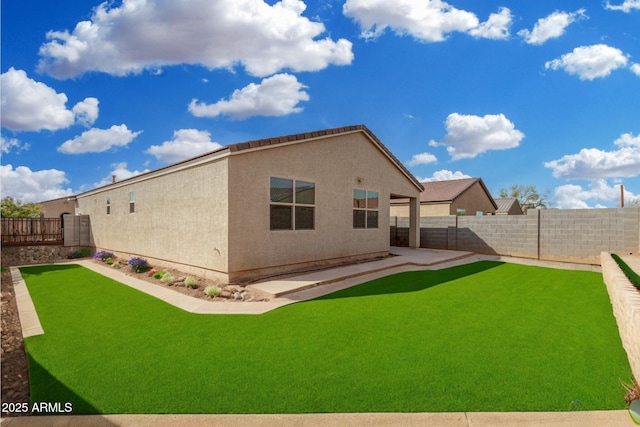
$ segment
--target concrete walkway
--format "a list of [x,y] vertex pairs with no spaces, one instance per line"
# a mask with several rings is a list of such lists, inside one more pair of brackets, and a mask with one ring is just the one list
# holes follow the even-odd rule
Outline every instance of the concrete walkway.
[[534,426],[557,427],[637,427],[626,410],[611,411],[487,413],[475,412],[433,413],[354,413],[318,414],[221,415],[113,415],[91,416],[52,416],[20,417],[3,419],[1,426],[22,427],[111,427],[115,426],[160,427],[168,426],[179,427],[232,426],[287,427],[314,427],[318,426],[349,427],[363,426],[382,427],[401,426],[406,427],[417,426],[464,427],[530,427]]

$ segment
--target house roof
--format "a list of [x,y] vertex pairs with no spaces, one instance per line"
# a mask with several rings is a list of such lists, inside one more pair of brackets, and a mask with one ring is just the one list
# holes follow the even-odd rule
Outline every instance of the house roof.
[[424,182],[423,186],[425,190],[420,197],[420,201],[425,203],[444,202],[452,202],[461,195],[473,185],[481,179],[477,178],[469,178],[467,179],[463,179],[442,181]]
[[[126,179],[100,187],[103,188],[156,175],[172,169],[183,167],[189,167],[193,164],[200,162],[208,161],[209,157],[217,157],[241,152],[245,150],[251,150],[267,148],[281,144],[301,143],[319,139],[331,137],[336,135],[360,132],[364,133],[401,172],[421,191],[425,188],[418,180],[364,124],[313,131],[270,138],[253,140],[245,142],[231,144],[207,153],[188,159],[148,172]],[[80,194],[89,193],[98,189],[94,189]]]
[[[431,181],[422,183],[424,190],[420,195],[420,203],[428,204],[445,203],[452,203],[466,191],[472,187],[477,182],[478,182],[495,208],[499,208],[481,178],[465,178],[463,179],[453,179],[445,181]],[[391,199],[391,205],[395,204],[399,205],[408,203],[410,199]]]
[[[481,178],[465,178],[465,179],[425,182],[422,183],[424,190],[420,196],[420,203],[428,204],[445,203],[452,203],[475,184],[479,182],[482,188],[493,205],[497,208],[496,204]],[[392,199],[391,204],[400,204],[407,203],[408,199]]]
[[522,209],[517,199],[518,198],[503,198],[501,199],[495,199],[497,207],[496,214],[506,214],[510,212],[514,205],[522,212]]

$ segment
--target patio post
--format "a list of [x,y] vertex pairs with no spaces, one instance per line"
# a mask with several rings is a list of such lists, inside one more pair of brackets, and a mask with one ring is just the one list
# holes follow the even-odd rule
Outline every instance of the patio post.
[[420,206],[418,198],[410,198],[409,203],[409,247],[414,248],[420,247]]

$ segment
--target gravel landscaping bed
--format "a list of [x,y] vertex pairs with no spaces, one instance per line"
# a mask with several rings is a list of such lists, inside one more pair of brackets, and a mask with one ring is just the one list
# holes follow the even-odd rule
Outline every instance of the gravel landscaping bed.
[[[2,379],[1,396],[2,403],[28,403],[30,395],[29,388],[27,364],[19,316],[10,272],[6,271],[1,274],[1,354],[0,362]],[[27,415],[23,413],[11,413],[10,416]],[[2,416],[9,415],[3,412]]]

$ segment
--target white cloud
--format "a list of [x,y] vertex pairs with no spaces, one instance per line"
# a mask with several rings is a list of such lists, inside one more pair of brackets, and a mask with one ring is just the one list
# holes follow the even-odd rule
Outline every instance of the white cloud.
[[8,71],[1,75],[1,83],[2,99],[1,103],[2,113],[2,127],[15,131],[39,131],[44,129],[53,131],[69,127],[77,120],[83,124],[91,124],[98,117],[98,100],[94,98],[87,98],[75,105],[71,111],[66,106],[68,99],[64,93],[58,93],[53,89],[42,83],[29,78],[24,70],[15,70],[12,66]]
[[554,70],[563,69],[570,74],[578,75],[581,80],[592,80],[596,78],[608,76],[612,71],[627,65],[628,60],[621,50],[602,44],[597,45],[576,47],[571,53],[564,54],[559,58],[546,62],[545,68]]
[[[554,206],[563,209],[577,209],[596,208],[620,206],[620,184],[609,186],[605,179],[598,179],[589,183],[589,189],[584,189],[581,185],[568,184],[557,187],[554,192]],[[638,196],[631,192],[624,188],[625,201],[633,200]],[[596,203],[590,205],[588,202]]]
[[92,126],[96,119],[97,119],[99,110],[98,106],[99,102],[96,98],[91,97],[84,100],[85,101],[80,102],[73,107],[73,112],[76,118],[76,122],[84,126],[88,127]]
[[618,5],[612,5],[608,0],[604,8],[611,10],[619,10],[628,13],[635,9],[640,10],[640,0],[624,0],[622,4]]
[[447,118],[446,123],[447,135],[439,142],[433,140],[429,141],[429,146],[445,146],[453,161],[465,158],[473,158],[482,153],[492,150],[503,150],[518,147],[525,134],[516,129],[513,123],[502,114],[480,116],[452,113]]
[[640,77],[640,63],[634,63],[630,68],[633,73]]
[[435,171],[431,178],[416,178],[421,182],[429,182],[438,181],[453,180],[458,179],[471,178],[471,176],[465,174],[459,171],[454,172],[447,170],[443,170]]
[[538,45],[542,44],[550,39],[560,37],[568,26],[572,23],[581,18],[586,18],[585,9],[580,9],[572,13],[556,11],[544,18],[539,19],[534,26],[533,30],[524,29],[518,32],[517,34],[524,38],[526,43]]
[[120,181],[139,175],[143,173],[149,172],[149,168],[141,171],[136,170],[132,171],[127,169],[127,162],[121,162],[119,163],[115,163],[111,165],[112,169],[111,173],[107,176],[103,178],[100,182],[93,184],[93,188],[101,187],[112,183],[113,179],[112,176],[115,175],[116,182]]
[[474,13],[458,9],[441,0],[399,0],[395,1],[381,0],[347,0],[343,7],[343,13],[357,22],[361,29],[361,36],[365,38],[376,38],[389,28],[399,35],[408,34],[421,41],[428,42],[436,42],[445,40],[448,34],[454,32],[468,32],[476,37],[503,38],[508,37],[508,30],[511,20],[510,10],[502,7],[499,13],[492,14],[486,23],[481,24]]
[[23,166],[19,166],[14,169],[11,164],[0,165],[0,184],[2,197],[9,196],[26,203],[39,202],[72,195],[73,191],[69,188],[62,187],[69,182],[65,176],[65,172],[54,169],[36,171],[32,171],[29,167]]
[[174,132],[174,139],[170,141],[166,141],[161,145],[153,145],[146,150],[146,153],[150,154],[162,161],[169,163],[173,163],[215,150],[222,147],[220,144],[211,141],[210,136],[210,132],[193,129],[182,129]]
[[202,103],[195,99],[189,104],[189,111],[194,115],[200,117],[215,117],[219,115],[227,115],[234,119],[242,119],[254,116],[281,116],[301,112],[302,108],[297,106],[300,101],[309,101],[309,95],[303,90],[306,86],[298,82],[296,77],[287,73],[275,75],[262,80],[260,84],[252,83],[239,90],[235,90],[228,100],[221,100],[213,104]]
[[559,159],[544,163],[545,167],[553,169],[553,177],[571,179],[594,179],[609,178],[632,177],[640,175],[640,135],[634,137],[630,132],[620,136],[614,143],[619,149],[612,151],[605,151],[594,148],[583,148],[579,153],[566,155]]
[[134,132],[130,131],[125,124],[120,125],[114,125],[107,129],[99,129],[95,128],[87,130],[74,139],[65,141],[58,149],[58,151],[67,154],[77,154],[95,152],[103,152],[115,147],[128,145],[138,135],[143,131]]
[[414,166],[426,164],[436,163],[438,158],[434,155],[430,153],[424,152],[426,153],[422,153],[414,155],[413,155],[411,160],[406,164],[409,166]]
[[1,153],[7,154],[13,151],[18,152],[16,151],[27,150],[30,148],[30,144],[22,142],[16,138],[7,138],[3,135],[0,135],[1,147]]
[[283,0],[271,5],[262,0],[195,0],[178,2],[173,0],[123,0],[119,7],[112,7],[113,2],[105,2],[95,8],[90,21],[79,21],[73,31],[52,31],[47,34],[48,42],[41,46],[39,69],[57,78],[68,78],[90,71],[98,71],[120,76],[177,64],[201,64],[211,69],[231,68],[241,63],[251,75],[261,76],[273,74],[285,68],[300,71],[314,71],[323,69],[332,64],[347,65],[353,61],[352,43],[345,39],[333,40],[329,37],[317,39],[325,30],[324,25],[301,16],[307,6],[300,0]]
[[509,38],[509,31],[512,20],[512,16],[510,10],[503,6],[498,13],[492,13],[486,22],[479,24],[479,26],[469,31],[471,35],[477,38],[500,39],[505,39]]

